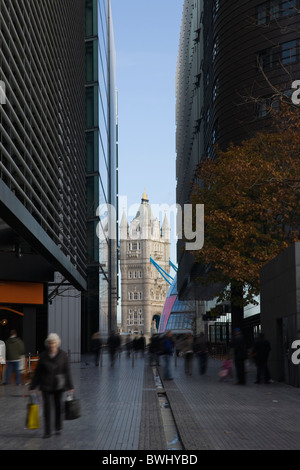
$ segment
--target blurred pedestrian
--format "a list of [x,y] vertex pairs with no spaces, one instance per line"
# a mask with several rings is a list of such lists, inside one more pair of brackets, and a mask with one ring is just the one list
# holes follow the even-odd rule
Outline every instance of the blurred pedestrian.
[[132,340],[130,335],[128,338],[127,336],[126,343],[126,354],[128,358],[130,357],[132,348]]
[[56,434],[60,434],[62,430],[62,400],[63,392],[67,390],[72,394],[74,389],[72,380],[70,367],[67,353],[60,349],[61,341],[59,337],[56,333],[50,333],[45,341],[45,351],[41,353],[32,381],[29,386],[29,390],[32,391],[38,387],[42,391],[43,401],[44,427],[44,438],[49,438],[51,435],[51,401],[54,400],[55,416],[55,426]]
[[228,377],[233,378],[233,373],[232,369],[233,363],[232,359],[231,359],[229,354],[226,354],[222,363],[220,372],[219,373],[220,381],[225,381]]
[[236,384],[241,385],[245,385],[246,383],[245,362],[247,358],[247,350],[245,341],[240,329],[241,328],[235,328],[234,333],[233,343],[234,359],[235,366],[237,378]]
[[149,359],[150,365],[155,365],[159,366],[159,355],[161,351],[160,345],[161,339],[160,335],[154,333],[151,337],[149,347],[149,354],[150,358]]
[[142,334],[138,340],[138,350],[142,351],[141,352],[141,356],[144,357],[145,350],[146,344],[144,335]]
[[198,356],[199,362],[199,372],[202,376],[206,373],[208,361],[208,344],[206,340],[205,336],[203,332],[201,332],[199,336],[195,338],[195,347],[194,345],[196,355]]
[[164,380],[173,380],[173,378],[171,375],[171,366],[170,368],[171,357],[173,356],[174,350],[174,345],[172,337],[172,333],[171,331],[167,331],[163,340],[163,348],[164,368],[164,372],[163,376]]
[[194,350],[194,339],[192,334],[191,333],[187,333],[182,343],[181,351],[183,355],[184,359],[184,370],[186,375],[192,375],[192,369]]
[[110,363],[111,367],[114,367],[115,359],[117,353],[118,353],[120,346],[120,337],[113,331],[111,331],[111,333],[108,339],[107,346],[108,344],[108,349],[110,357]]
[[265,337],[263,333],[260,333],[258,337],[254,342],[251,356],[252,356],[256,365],[257,372],[256,381],[255,383],[259,384],[263,378],[265,384],[270,382],[270,376],[267,363],[269,354],[270,350],[271,352],[271,347],[269,341]]
[[21,385],[21,358],[25,353],[25,349],[23,341],[17,336],[17,330],[11,330],[10,335],[6,342],[6,362],[7,366],[6,373],[6,379],[5,384],[9,384],[11,377],[11,375],[14,371],[15,375],[16,385]]
[[94,333],[92,337],[91,346],[92,352],[94,353],[95,359],[95,366],[99,366],[100,357],[101,353],[102,343],[101,338],[99,330],[98,332]]

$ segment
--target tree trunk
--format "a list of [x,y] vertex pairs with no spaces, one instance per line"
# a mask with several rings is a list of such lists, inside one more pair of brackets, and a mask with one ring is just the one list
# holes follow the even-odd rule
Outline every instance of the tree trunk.
[[242,331],[243,325],[244,314],[243,301],[243,284],[239,282],[232,282],[231,287],[231,308],[232,330],[232,336],[235,329],[239,327]]

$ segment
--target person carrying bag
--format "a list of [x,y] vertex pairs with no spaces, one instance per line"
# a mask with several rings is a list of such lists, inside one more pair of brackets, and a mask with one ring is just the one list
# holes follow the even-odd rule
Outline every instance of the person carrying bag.
[[56,434],[60,434],[62,430],[62,398],[64,391],[68,391],[73,394],[74,389],[67,353],[60,349],[61,342],[59,336],[52,332],[47,338],[45,342],[46,349],[41,355],[31,383],[28,389],[31,391],[38,387],[42,390],[43,400],[44,430],[44,438],[51,437],[51,401],[54,400],[55,416],[55,428]]

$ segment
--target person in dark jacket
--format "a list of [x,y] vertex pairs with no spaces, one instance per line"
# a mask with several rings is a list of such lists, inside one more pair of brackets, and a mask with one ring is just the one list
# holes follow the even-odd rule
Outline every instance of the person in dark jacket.
[[201,332],[199,336],[200,337],[196,337],[195,342],[195,352],[199,359],[199,372],[202,376],[206,373],[208,360],[208,344],[205,338],[205,336],[203,332]]
[[16,330],[11,330],[10,336],[6,342],[6,360],[7,364],[6,379],[6,384],[9,384],[12,372],[15,372],[16,380],[16,385],[20,385],[21,381],[21,356],[25,354],[25,349],[23,341],[17,337],[17,333]]
[[110,357],[110,363],[111,367],[114,367],[115,359],[116,355],[120,348],[120,344],[121,345],[119,334],[118,336],[114,331],[111,331],[111,333],[108,339],[107,344]]
[[257,371],[256,383],[260,383],[262,378],[266,384],[270,382],[270,377],[268,368],[267,363],[269,354],[271,347],[269,341],[265,338],[263,333],[260,333],[258,338],[255,341],[253,346],[252,355],[256,365]]
[[164,380],[173,380],[172,376],[171,375],[170,362],[174,352],[174,344],[171,331],[167,331],[163,340],[163,356],[165,364],[164,371]]
[[59,336],[52,332],[47,338],[45,342],[46,349],[41,355],[31,383],[28,389],[31,391],[39,387],[42,392],[43,398],[44,428],[44,438],[51,437],[51,400],[53,397],[55,409],[55,424],[56,434],[60,434],[62,429],[62,400],[63,392],[67,390],[71,393],[73,393],[74,388],[71,376],[69,361],[66,352],[60,349],[61,342]]

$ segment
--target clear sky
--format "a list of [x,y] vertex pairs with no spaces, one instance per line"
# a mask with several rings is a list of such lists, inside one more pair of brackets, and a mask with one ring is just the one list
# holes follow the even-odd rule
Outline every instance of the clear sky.
[[[112,0],[112,7],[116,52],[118,101],[119,139],[119,195],[127,198],[127,210],[135,204],[139,204],[145,187],[151,204],[166,204],[170,206],[176,203],[176,182],[175,163],[176,159],[175,136],[175,79],[181,22],[184,0]],[[176,263],[174,232],[172,220],[170,220],[172,232],[171,260]],[[124,203],[120,203],[120,215],[122,215]]]

